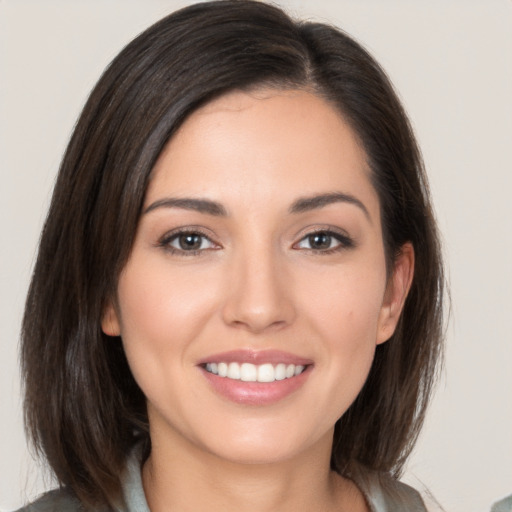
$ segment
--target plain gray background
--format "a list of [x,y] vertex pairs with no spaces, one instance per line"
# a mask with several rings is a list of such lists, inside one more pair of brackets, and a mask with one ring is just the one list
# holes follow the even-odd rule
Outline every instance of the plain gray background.
[[[385,67],[396,86],[411,117],[426,160],[449,269],[453,309],[448,329],[447,366],[422,436],[409,465],[406,479],[416,486],[426,485],[448,512],[488,511],[492,502],[512,492],[512,204],[512,2],[508,0],[284,0],[279,3],[295,15],[331,21],[362,41]],[[2,410],[0,444],[0,511],[15,508],[45,488],[41,472],[28,454],[22,426],[17,351],[20,319],[38,239],[58,165],[71,130],[86,97],[106,65],[125,44],[148,25],[187,2],[167,0],[0,0],[0,210],[1,235],[0,252],[0,402]]]

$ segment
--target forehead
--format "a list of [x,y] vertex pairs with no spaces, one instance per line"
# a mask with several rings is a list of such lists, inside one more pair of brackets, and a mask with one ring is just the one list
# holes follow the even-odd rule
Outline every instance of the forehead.
[[370,203],[378,201],[371,182],[365,154],[354,132],[338,111],[328,102],[312,93],[301,90],[284,90],[262,89],[251,92],[231,92],[209,103],[193,113],[183,124],[167,145],[155,165],[147,196],[147,202],[157,200],[161,194],[184,195],[195,195],[229,200],[235,194],[251,198],[251,202],[266,201],[277,196],[284,202],[298,196],[336,191],[354,194]]

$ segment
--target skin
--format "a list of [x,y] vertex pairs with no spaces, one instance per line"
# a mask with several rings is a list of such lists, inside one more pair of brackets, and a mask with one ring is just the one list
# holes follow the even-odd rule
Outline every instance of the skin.
[[[121,335],[132,372],[147,398],[152,452],[142,471],[145,491],[151,511],[196,511],[208,508],[238,511],[368,510],[356,485],[328,470],[334,424],[356,398],[368,374],[377,344],[385,342],[393,334],[412,278],[414,259],[412,248],[406,244],[387,278],[378,197],[371,183],[364,152],[347,123],[326,101],[306,91],[261,90],[249,93],[233,92],[213,101],[191,115],[163,151],[153,171],[131,256],[120,276],[116,304],[106,308],[101,327],[109,335]],[[297,390],[277,402],[264,405],[246,405],[227,399],[213,389],[198,362],[215,354],[241,348],[254,351],[277,349],[311,361],[306,380]],[[349,198],[290,212],[300,199],[340,192]],[[190,205],[171,203],[168,198],[214,200],[225,213],[191,210]],[[175,230],[199,233],[199,249],[187,252]],[[336,232],[317,246],[311,234],[317,232]]]

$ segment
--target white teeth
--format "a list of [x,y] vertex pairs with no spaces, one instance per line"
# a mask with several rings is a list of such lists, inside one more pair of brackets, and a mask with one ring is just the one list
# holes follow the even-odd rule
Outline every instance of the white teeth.
[[275,372],[274,367],[270,364],[263,364],[258,367],[257,374],[257,378],[258,382],[273,382],[275,379]]
[[[253,382],[257,381],[257,369],[255,365],[248,363],[243,363],[240,367],[240,380],[247,382]],[[230,363],[233,364],[238,365],[238,363]]]
[[275,380],[284,380],[286,377],[286,365],[282,363],[279,363],[275,368]]
[[228,366],[227,376],[228,378],[237,380],[240,379],[241,375],[240,367],[237,363],[231,362]]
[[294,373],[295,376],[297,376],[301,374],[304,370],[305,367],[301,365],[297,365],[295,368]]
[[225,363],[224,361],[219,363],[207,363],[204,368],[209,372],[213,374],[235,380],[239,380],[247,382],[256,382],[267,383],[282,380],[300,375],[305,369],[304,365],[285,364],[281,363],[274,365],[270,363],[266,363],[261,365],[255,365],[251,363],[244,363],[240,364],[236,362]]
[[[220,362],[222,363],[218,363],[218,375],[221,377],[226,377],[227,375],[228,367],[227,363]],[[212,370],[213,372],[213,369]]]

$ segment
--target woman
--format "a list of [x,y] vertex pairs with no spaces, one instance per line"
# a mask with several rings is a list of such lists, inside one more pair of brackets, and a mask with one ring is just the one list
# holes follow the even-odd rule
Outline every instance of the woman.
[[405,114],[384,72],[358,44],[337,29],[321,24],[295,22],[275,7],[252,1],[223,1],[192,5],[160,21],[129,44],[110,65],[89,98],[65,154],[42,237],[24,316],[22,357],[26,386],[26,421],[34,441],[49,462],[62,487],[27,508],[33,510],[198,510],[207,508],[231,510],[425,510],[418,493],[396,481],[421,428],[441,350],[443,276],[439,245],[420,155]]

